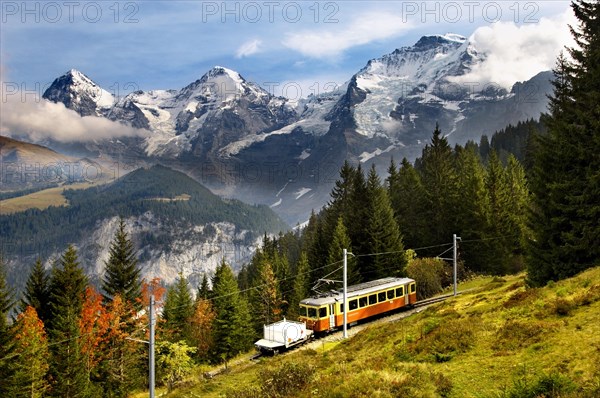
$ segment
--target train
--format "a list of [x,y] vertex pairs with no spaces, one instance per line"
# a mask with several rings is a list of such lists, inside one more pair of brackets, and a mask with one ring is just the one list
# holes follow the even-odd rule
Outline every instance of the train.
[[[348,303],[347,324],[353,324],[367,318],[413,305],[417,301],[416,286],[415,280],[408,278],[388,277],[347,287],[347,299]],[[307,328],[315,333],[330,332],[343,326],[343,317],[344,307],[342,290],[336,290],[324,295],[311,298],[303,299],[300,303],[299,321],[305,323]]]
[[[343,291],[338,290],[301,300],[300,304],[298,322],[283,320],[269,325],[265,325],[263,339],[258,340],[255,344],[256,348],[262,353],[277,353],[310,340],[314,335],[330,332],[343,327],[343,314],[344,310]],[[402,308],[411,306],[417,301],[416,286],[415,280],[408,278],[388,277],[347,287],[348,314],[347,323],[351,325],[368,318]]]

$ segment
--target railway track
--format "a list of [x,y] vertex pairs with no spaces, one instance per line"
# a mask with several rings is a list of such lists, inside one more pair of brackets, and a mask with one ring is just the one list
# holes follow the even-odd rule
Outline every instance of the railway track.
[[[412,307],[381,316],[353,325],[349,325],[348,332],[349,337],[353,336],[367,327],[380,323],[394,322],[403,319],[420,312],[430,305],[441,302],[453,297],[453,293],[441,296],[435,297],[416,302]],[[336,331],[331,333],[319,336],[315,336],[310,340],[303,344],[299,345],[297,349],[315,349],[327,342],[343,341],[343,331]],[[259,352],[250,358],[251,361],[255,361],[266,355]],[[287,355],[295,351],[295,347],[277,355]]]

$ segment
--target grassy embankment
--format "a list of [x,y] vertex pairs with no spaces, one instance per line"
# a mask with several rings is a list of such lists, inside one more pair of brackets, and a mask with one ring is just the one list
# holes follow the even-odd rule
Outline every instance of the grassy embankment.
[[559,397],[600,397],[600,267],[587,271],[571,279],[536,289],[525,287],[524,275],[499,278],[481,278],[460,287],[474,289],[457,298],[433,306],[418,314],[396,322],[369,327],[346,342],[327,344],[317,350],[302,349],[285,356],[266,358],[256,365],[248,361],[211,380],[203,380],[201,370],[183,387],[171,393],[173,397],[378,397]]

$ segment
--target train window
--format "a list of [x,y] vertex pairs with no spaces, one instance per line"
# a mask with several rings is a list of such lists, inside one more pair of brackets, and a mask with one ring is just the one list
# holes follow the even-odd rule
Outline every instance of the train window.
[[316,318],[317,316],[317,312],[316,308],[312,308],[310,306],[308,309],[308,317],[311,318]]
[[386,294],[385,292],[382,292],[378,293],[378,301],[381,302],[387,301],[386,300]]
[[340,313],[343,313],[344,311],[344,305],[342,302],[340,305]]
[[372,305],[377,303],[377,295],[375,294],[373,294],[369,296],[369,305]]
[[327,307],[323,307],[319,308],[319,318],[323,318],[327,316]]
[[416,291],[416,286],[413,282],[410,286],[410,292],[413,293]]
[[359,298],[359,304],[360,308],[367,306],[368,300],[367,296],[364,296]]
[[396,289],[396,297],[400,297],[404,296],[404,288],[402,287],[400,287]]
[[302,316],[306,317],[307,315],[307,308],[304,306],[300,306],[299,315]]
[[387,293],[387,299],[390,300],[394,298],[395,297],[394,294],[394,290],[392,289],[393,290],[388,290]]
[[356,299],[349,301],[349,311],[350,311],[354,310],[358,308],[358,301]]

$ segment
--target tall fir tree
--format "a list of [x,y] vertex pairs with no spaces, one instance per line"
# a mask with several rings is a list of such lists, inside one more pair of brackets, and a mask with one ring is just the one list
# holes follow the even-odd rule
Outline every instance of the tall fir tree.
[[290,319],[297,319],[298,316],[299,304],[302,299],[309,297],[311,285],[309,285],[310,271],[310,267],[308,261],[308,257],[306,253],[302,251],[296,269],[296,275],[294,279],[294,283],[293,294],[288,307],[287,316]]
[[30,306],[34,308],[38,317],[42,322],[46,323],[49,318],[49,286],[49,276],[44,267],[41,259],[38,258],[28,277],[22,299],[20,309],[23,313],[27,307]]
[[51,320],[49,328],[49,334],[52,345],[51,352],[50,373],[53,383],[51,393],[51,397],[71,398],[88,396],[87,385],[87,377],[84,358],[81,351],[80,332],[78,323],[82,311],[85,291],[88,281],[79,263],[76,249],[70,245],[63,254],[52,270],[50,284],[50,298]]
[[416,248],[428,245],[423,236],[427,223],[425,216],[425,205],[426,193],[420,175],[405,157],[402,161],[399,171],[392,161],[388,170],[389,174],[387,183],[390,200],[398,226],[403,235],[403,240],[406,247],[411,248]]
[[456,233],[464,240],[472,242],[461,247],[461,258],[470,269],[476,271],[482,271],[486,270],[485,266],[488,262],[485,239],[487,228],[489,207],[485,187],[485,171],[478,155],[473,147],[458,148],[456,156],[457,187],[461,194],[461,199],[457,204],[455,210],[457,214],[457,224]]
[[508,215],[513,210],[508,208],[510,194],[508,190],[506,172],[496,152],[492,150],[489,155],[489,159],[485,177],[485,184],[487,197],[487,201],[489,206],[488,217],[488,229],[487,233],[490,240],[485,247],[488,254],[488,258],[482,271],[488,272],[494,274],[505,274],[508,270],[508,265],[511,249],[507,243],[511,240]]
[[407,263],[400,231],[396,222],[387,191],[382,185],[374,165],[370,169],[367,181],[367,192],[365,198],[365,207],[367,215],[363,221],[365,225],[366,240],[362,246],[362,251],[358,254],[377,254],[361,257],[358,265],[362,280],[366,281],[389,276],[404,275]]
[[203,276],[201,283],[198,289],[198,293],[197,297],[200,298],[205,299],[209,299],[211,295],[211,290],[209,284],[208,277],[206,273],[204,273]]
[[105,274],[102,283],[102,287],[105,293],[105,300],[111,300],[116,294],[120,295],[123,301],[133,304],[137,309],[141,308],[140,302],[141,290],[140,268],[138,267],[136,255],[133,244],[126,230],[125,221],[120,217],[118,228],[113,240],[110,245],[108,261],[105,264]]
[[168,288],[165,302],[162,313],[162,317],[165,321],[164,326],[167,335],[172,342],[183,340],[189,343],[190,341],[189,321],[194,312],[194,302],[190,290],[189,284],[183,274],[180,272],[174,284]]
[[454,165],[453,152],[437,124],[431,142],[424,148],[419,167],[424,187],[427,193],[425,202],[426,206],[424,215],[427,222],[425,240],[428,245],[442,244],[451,240],[453,233],[456,233],[456,216],[455,209],[458,201],[457,178]]
[[227,361],[236,355],[249,349],[251,346],[253,336],[249,332],[248,326],[250,323],[250,319],[247,302],[241,297],[239,291],[235,277],[229,265],[223,260],[216,270],[212,280],[213,292],[213,307],[215,311],[214,334],[214,345],[212,355],[213,361]]
[[[369,238],[368,231],[366,227],[370,218],[369,207],[366,203],[369,199],[369,193],[367,187],[367,183],[364,173],[360,164],[359,164],[354,173],[349,198],[350,203],[348,208],[350,213],[348,218],[344,218],[349,237],[353,245],[352,251],[356,255],[369,253],[371,249],[369,242]],[[364,266],[362,261],[358,261],[357,266],[361,275],[361,279],[366,280],[372,276],[363,275]],[[325,256],[329,255],[326,251]]]
[[352,192],[355,182],[354,180],[356,171],[354,167],[346,160],[340,170],[340,177],[336,181],[330,194],[331,198],[323,211],[325,219],[325,223],[324,232],[326,236],[332,236],[337,224],[339,217],[349,220],[353,216],[352,212],[353,202],[352,204],[353,197]]
[[551,114],[547,121],[548,133],[539,140],[531,181],[531,188],[533,195],[533,210],[531,220],[532,237],[528,252],[528,276],[532,284],[541,285],[550,280],[566,278],[588,267],[596,265],[600,262],[600,181],[600,110],[598,106],[600,99],[600,1],[574,0],[571,5],[579,24],[571,29],[577,46],[568,50],[573,61],[569,61],[563,56],[559,57],[555,71],[554,92],[550,102]]
[[506,167],[506,178],[507,188],[509,192],[508,205],[509,212],[508,215],[508,235],[513,238],[508,243],[512,249],[512,253],[514,257],[518,257],[517,262],[521,262],[522,256],[524,252],[529,233],[527,226],[527,217],[531,204],[531,200],[524,166],[513,155],[509,155]]
[[9,287],[6,280],[6,271],[4,259],[0,252],[0,378],[3,382],[0,382],[0,396],[10,396],[8,390],[9,384],[3,381],[10,380],[15,372],[14,359],[15,352],[14,335],[11,326],[8,321],[8,316],[14,305],[14,295],[12,291]]
[[305,230],[304,246],[307,253],[311,271],[310,279],[313,284],[324,275],[324,266],[326,265],[327,251],[327,245],[326,236],[324,232],[324,224],[323,217],[319,216],[312,212],[308,225]]
[[[340,281],[343,277],[343,270],[338,268],[343,267],[342,259],[343,253],[343,249],[347,249],[350,253],[352,250],[352,245],[349,237],[342,217],[339,217],[336,227],[333,233],[329,248],[329,253],[327,261],[329,266],[326,270],[327,274],[331,274],[327,278]],[[356,258],[353,256],[348,256],[347,263],[347,278],[349,286],[360,282],[361,278],[356,265]]]

